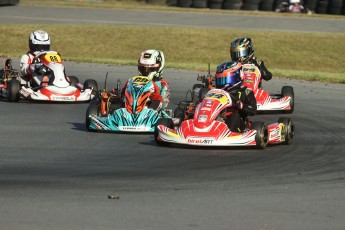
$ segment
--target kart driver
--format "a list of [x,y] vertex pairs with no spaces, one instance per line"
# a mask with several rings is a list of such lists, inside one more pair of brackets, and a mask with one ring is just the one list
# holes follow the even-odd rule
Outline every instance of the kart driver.
[[253,91],[242,85],[241,74],[241,63],[237,62],[225,62],[218,66],[216,70],[215,81],[216,88],[225,90],[229,93],[233,101],[234,105],[228,108],[224,111],[222,115],[225,122],[231,131],[239,132],[243,132],[250,127],[249,122],[247,117],[255,115],[257,111],[256,99],[254,95]]
[[29,39],[29,50],[26,54],[22,55],[20,63],[21,79],[25,83],[30,82],[34,87],[41,86],[47,86],[50,80],[47,74],[47,69],[40,63],[35,63],[35,58],[38,53],[45,51],[49,51],[51,42],[50,37],[48,33],[42,30],[36,30],[30,34]]
[[162,52],[163,51],[150,49],[151,50],[146,50],[142,52],[138,60],[138,67],[139,75],[143,76],[147,76],[156,83],[156,84],[159,88],[159,91],[163,101],[162,102],[162,108],[166,108],[168,106],[170,99],[170,91],[169,86],[167,81],[163,79],[163,73],[165,61],[164,53]]
[[232,61],[237,61],[242,63],[243,64],[252,64],[256,65],[259,69],[261,73],[262,78],[267,81],[271,79],[272,78],[272,74],[265,66],[263,61],[258,59],[254,56],[254,47],[251,38],[238,38],[234,40],[233,40],[230,45],[230,54]]

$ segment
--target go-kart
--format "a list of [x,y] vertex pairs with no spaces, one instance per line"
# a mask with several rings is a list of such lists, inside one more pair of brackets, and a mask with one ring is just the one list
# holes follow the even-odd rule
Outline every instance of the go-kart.
[[[86,127],[88,131],[98,131],[121,132],[154,132],[155,125],[159,119],[163,117],[170,120],[172,123],[171,114],[171,110],[165,108],[158,111],[155,110],[150,107],[150,101],[149,97],[153,89],[153,83],[147,76],[134,76],[129,80],[125,91],[125,95],[121,95],[121,91],[120,81],[118,81],[117,87],[109,93],[106,89],[106,85],[103,92],[99,92],[98,96],[90,102],[86,112]],[[123,102],[123,97],[125,98],[124,103]]]
[[194,112],[193,118],[182,121],[179,127],[176,130],[170,120],[164,118],[159,120],[156,125],[154,136],[156,143],[163,146],[169,145],[173,143],[176,144],[200,146],[252,146],[261,149],[265,148],[269,144],[290,144],[294,136],[294,124],[290,118],[283,117],[278,119],[278,122],[268,125],[262,122],[248,122],[247,129],[242,132],[231,131],[228,127],[226,123],[225,109],[230,108],[234,108],[234,102],[229,94],[225,91],[221,89],[211,89],[205,96],[201,103],[198,104]]
[[[91,79],[86,80],[83,85],[79,83],[78,77],[72,76],[66,76],[64,66],[60,56],[56,51],[46,51],[38,54],[33,61],[39,68],[40,74],[46,76],[51,80],[45,85],[36,85],[34,80],[24,82],[15,70],[11,76],[7,75],[4,79],[1,89],[1,96],[6,98],[11,102],[17,102],[22,99],[37,101],[64,102],[83,102],[90,101],[98,90],[97,82],[95,80]],[[4,72],[10,72],[5,64]]]
[[[241,70],[241,74],[244,87],[245,86],[253,91],[255,95],[257,103],[257,108],[258,112],[273,112],[292,113],[294,110],[294,92],[293,87],[289,86],[283,86],[281,90],[281,94],[271,94],[265,90],[261,86],[261,82],[262,80],[260,70],[253,64],[243,64]],[[194,84],[191,95],[194,102],[200,102],[209,90],[214,87],[214,76],[209,74],[207,75],[198,75],[197,80],[201,81],[205,84]],[[232,66],[232,62],[228,62],[221,66]],[[218,69],[217,71],[224,71],[224,69]]]

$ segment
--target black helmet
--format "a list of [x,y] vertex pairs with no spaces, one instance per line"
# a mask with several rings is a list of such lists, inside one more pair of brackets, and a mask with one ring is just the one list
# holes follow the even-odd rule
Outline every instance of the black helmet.
[[230,47],[230,55],[232,60],[235,61],[239,61],[243,63],[244,63],[250,60],[254,55],[254,49],[251,38],[238,38],[231,42]]

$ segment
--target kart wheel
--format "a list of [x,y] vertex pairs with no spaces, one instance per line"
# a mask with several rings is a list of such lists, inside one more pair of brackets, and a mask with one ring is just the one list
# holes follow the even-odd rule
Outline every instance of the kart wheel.
[[79,83],[79,79],[75,76],[68,76],[69,80],[70,80],[70,84],[73,86],[75,86]]
[[204,85],[202,84],[194,84],[192,89],[191,98],[192,96],[192,101],[194,101],[198,100],[198,96],[200,92],[200,89],[204,88]]
[[293,87],[289,86],[283,86],[281,92],[282,97],[289,96],[291,97],[290,106],[291,109],[289,110],[285,110],[284,113],[292,113],[294,110],[294,92]]
[[201,102],[204,98],[207,93],[208,93],[209,89],[207,88],[202,88],[199,93],[199,101]]
[[183,110],[180,108],[176,108],[174,111],[174,118],[178,118],[179,120],[179,122],[177,126],[179,127],[183,121],[185,117],[185,115],[184,110]]
[[256,144],[256,148],[259,149],[263,149],[267,146],[268,142],[268,129],[266,124],[262,122],[253,122],[251,127],[257,131],[255,138]]
[[89,115],[95,115],[99,116],[100,115],[99,112],[99,106],[97,102],[95,101],[94,101],[90,103],[86,111],[86,115],[85,119],[86,129],[89,131],[96,131],[94,130],[89,128],[90,124],[90,120]]
[[292,119],[284,117],[282,117],[278,119],[278,123],[283,123],[285,127],[284,126],[283,134],[285,137],[285,141],[281,143],[287,145],[291,144],[292,141],[294,136],[295,127],[293,122]]
[[155,140],[158,145],[163,146],[168,146],[171,144],[167,142],[165,142],[158,140],[158,125],[163,125],[171,129],[174,129],[174,125],[172,120],[169,118],[160,118],[157,122],[155,126],[154,135]]
[[8,83],[7,95],[9,103],[10,102],[18,102],[20,98],[20,93],[19,95],[20,87],[20,83],[19,81],[15,79],[11,79]]
[[92,79],[87,79],[86,81],[85,79],[84,85],[84,89],[92,89],[92,94],[95,95],[97,94],[98,90],[98,86],[96,81]]

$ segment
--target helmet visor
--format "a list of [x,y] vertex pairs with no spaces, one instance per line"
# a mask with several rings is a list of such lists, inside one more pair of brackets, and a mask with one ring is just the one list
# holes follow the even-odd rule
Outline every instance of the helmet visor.
[[231,86],[235,84],[236,82],[236,77],[234,72],[225,72],[218,74],[217,74],[215,78],[216,86],[217,88],[221,88],[227,85],[227,86]]
[[158,72],[159,68],[159,66],[147,66],[139,65],[138,68],[139,73],[143,76],[147,76],[152,72]]
[[238,58],[245,57],[249,56],[249,50],[247,49],[239,49],[241,50],[233,51],[231,52],[231,56],[232,60],[236,61],[240,59]]
[[35,44],[34,46],[33,44],[34,51],[42,51],[40,52],[45,51],[49,51],[50,49],[50,45],[39,44]]

